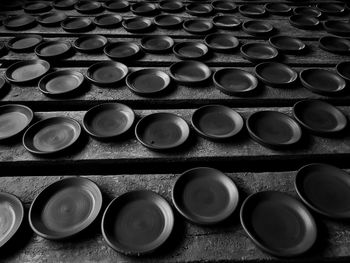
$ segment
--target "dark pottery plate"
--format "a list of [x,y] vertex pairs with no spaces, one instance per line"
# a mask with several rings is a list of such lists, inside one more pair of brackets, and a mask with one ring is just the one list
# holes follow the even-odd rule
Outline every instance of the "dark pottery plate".
[[293,12],[297,15],[301,15],[309,17],[313,17],[318,18],[322,17],[322,12],[318,9],[316,7],[308,6],[302,6],[294,8]]
[[350,62],[348,61],[343,61],[339,63],[338,63],[336,67],[336,70],[339,75],[347,81],[350,82]]
[[154,24],[159,27],[169,29],[181,27],[183,21],[181,17],[173,15],[167,15],[161,14],[163,15],[159,15],[154,18]]
[[205,57],[208,54],[209,50],[207,46],[202,43],[198,42],[181,42],[176,44],[173,48],[173,52],[177,58],[184,60],[191,59],[201,59]]
[[102,62],[98,62],[89,67],[86,74],[86,78],[92,83],[95,85],[104,87],[105,86],[111,86],[116,85],[121,82],[125,78],[128,73],[128,67],[125,65],[119,62],[109,61],[104,61]]
[[218,223],[226,219],[234,212],[237,207],[239,199],[238,189],[232,179],[220,171],[209,167],[199,167],[187,171],[177,178],[172,190],[172,197],[173,203],[177,210],[187,219],[196,224],[207,225]]
[[223,33],[216,33],[208,35],[207,35],[204,40],[205,44],[212,50],[218,52],[223,52],[225,53],[230,52],[236,49],[239,45],[239,40],[231,34]]
[[192,19],[188,19],[190,20],[186,20],[183,24],[183,29],[188,32],[192,34],[196,34],[203,35],[209,33],[213,28],[213,23],[208,20]]
[[100,2],[96,1],[80,0],[80,1],[76,3],[74,7],[79,13],[86,14],[94,14],[102,12],[103,10],[102,4]]
[[140,53],[141,49],[138,44],[131,42],[115,42],[108,44],[104,49],[104,53],[110,58],[115,60],[126,61],[130,61],[131,59],[135,59]]
[[320,22],[317,18],[313,16],[301,15],[293,15],[289,17],[289,21],[291,25],[297,28],[310,30],[315,29],[319,26]]
[[31,227],[35,233],[47,239],[58,240],[67,238],[78,234],[92,224],[99,214],[102,206],[102,195],[98,186],[92,181],[88,179],[80,177],[70,177],[55,182],[48,186],[38,194],[32,203],[29,212],[29,222]]
[[171,82],[169,75],[162,71],[157,69],[140,69],[142,70],[135,71],[129,74],[126,79],[126,83],[129,89],[133,92],[139,95],[145,95],[143,96],[155,94],[163,91],[169,87]]
[[318,3],[316,6],[319,10],[325,14],[332,15],[341,15],[345,13],[346,9],[345,4],[339,3],[330,3],[324,2],[326,3]]
[[212,20],[212,21],[216,28],[222,29],[226,29],[237,30],[241,25],[241,21],[235,17],[231,15],[216,15]]
[[174,215],[171,207],[165,199],[154,192],[145,190],[138,190],[125,193],[114,199],[108,206],[103,215],[101,226],[104,239],[111,248],[126,255],[136,255],[138,256],[151,253],[163,245],[167,240],[171,234],[174,226]]
[[43,39],[40,35],[32,34],[28,34],[24,35],[19,35],[12,38],[6,43],[6,47],[10,50],[14,52],[29,52],[34,51],[34,48],[43,41]]
[[292,9],[288,4],[282,3],[269,3],[265,4],[265,10],[271,14],[276,15],[289,15],[292,10]]
[[327,134],[336,133],[342,131],[347,125],[347,118],[342,112],[332,105],[326,102],[318,100],[303,100],[296,103],[293,107],[293,115],[296,120],[305,128],[312,132],[320,134]]
[[73,44],[74,48],[80,52],[85,53],[89,53],[102,52],[104,47],[107,45],[108,41],[106,37],[99,35],[86,35],[80,37],[75,40]]
[[41,60],[25,60],[27,61],[23,61],[17,62],[8,67],[5,72],[5,76],[6,80],[12,83],[17,84],[24,84],[36,81],[37,80],[47,73],[50,69],[50,65],[47,61]]
[[169,69],[171,77],[176,81],[179,83],[187,85],[195,85],[203,83],[209,80],[209,79],[211,75],[211,70],[208,66],[201,62],[190,60],[185,61],[177,62],[171,65]]
[[240,5],[238,9],[240,13],[244,16],[249,17],[254,17],[252,18],[259,17],[265,16],[266,12],[266,11],[263,5],[245,4],[241,5]]
[[138,122],[135,128],[135,134],[138,141],[146,147],[153,150],[166,150],[176,148],[185,143],[189,136],[190,130],[188,125],[186,121],[180,117],[174,114],[170,113],[164,113],[160,112],[145,116]]
[[32,120],[34,115],[32,110],[24,105],[14,104],[7,104],[9,105],[0,106],[0,140],[3,140],[11,138],[19,134],[23,131],[28,127]]
[[55,9],[66,10],[75,8],[74,7],[74,5],[80,0],[54,0],[52,4]]
[[252,62],[257,63],[267,61],[275,60],[278,56],[278,50],[270,45],[266,43],[255,43],[251,42],[253,43],[247,43],[242,46],[240,50],[243,57],[247,59]]
[[123,18],[120,15],[116,14],[103,14],[94,18],[94,20],[93,20],[95,25],[101,28],[115,28],[120,26],[122,22]]
[[258,20],[251,20],[243,23],[242,27],[243,29],[246,33],[254,36],[263,37],[271,35],[274,31],[274,27],[270,24],[266,22]]
[[129,10],[130,6],[128,1],[126,0],[110,0],[112,1],[107,1],[103,3],[104,8],[110,11],[115,12],[127,12]]
[[346,172],[336,167],[330,165],[318,163],[310,164],[303,167],[297,172],[294,183],[296,191],[305,204],[318,213],[336,219],[350,219],[350,205],[348,201],[350,198],[350,175]]
[[69,41],[65,41],[60,40],[56,41],[50,41],[44,42],[35,47],[35,53],[38,57],[43,59],[50,60],[61,59],[66,57],[70,54],[72,46],[71,45]]
[[254,70],[255,71],[255,75],[263,82],[268,85],[272,87],[288,87],[294,84],[298,77],[298,73],[295,70],[288,66],[284,64],[276,62],[264,62],[257,65]]
[[348,39],[339,37],[331,36],[324,36],[319,39],[319,47],[324,50],[330,52],[338,54],[349,54],[350,52],[350,42]]
[[24,30],[35,26],[36,22],[36,20],[34,16],[28,15],[23,14],[21,15],[8,16],[6,19],[3,20],[3,24],[7,29],[14,30]]
[[317,68],[311,68],[300,71],[300,77],[301,81],[304,87],[315,93],[323,95],[334,95],[340,92],[345,89],[346,85],[345,80],[336,73],[325,69]]
[[173,47],[174,43],[174,41],[171,37],[165,36],[147,36],[141,39],[141,46],[143,50],[149,53],[167,53],[171,51]]
[[191,15],[196,16],[206,16],[210,15],[213,11],[213,7],[211,5],[202,3],[188,3],[190,4],[186,5],[186,12]]
[[78,90],[82,85],[84,81],[84,77],[83,74],[77,71],[66,69],[68,70],[61,70],[53,72],[44,76],[39,82],[38,86],[40,91],[46,95],[51,96],[60,96],[69,94]]
[[279,36],[274,36],[269,39],[269,43],[274,47],[280,51],[287,54],[295,54],[302,53],[306,48],[306,46],[304,42],[297,38],[283,35],[277,35]]
[[130,9],[135,15],[142,16],[151,16],[156,13],[157,13],[157,6],[153,3],[140,2],[133,4]]
[[230,138],[237,134],[242,130],[244,123],[243,119],[239,113],[228,107],[220,105],[208,105],[202,107],[198,109],[193,112],[191,121],[192,125],[197,132],[204,137],[209,139],[218,140]]
[[30,152],[35,154],[44,155],[56,153],[64,150],[71,146],[76,142],[79,137],[81,132],[81,128],[79,122],[71,118],[67,117],[51,117],[37,122],[28,128],[24,134],[22,142],[25,148]]
[[61,22],[61,26],[65,31],[69,32],[73,32],[75,33],[80,32],[84,32],[90,30],[93,24],[91,20],[87,17],[70,17],[65,20]]
[[161,11],[169,13],[177,13],[182,11],[184,7],[183,3],[181,1],[171,0],[164,0],[159,2],[159,7]]
[[250,115],[247,120],[246,125],[249,133],[252,138],[259,143],[267,147],[284,147],[292,145],[296,143],[301,139],[302,135],[302,131],[298,123],[293,119],[287,115],[283,113],[275,111],[259,111]]
[[1,224],[0,233],[0,248],[6,244],[16,233],[19,229],[22,223],[24,216],[24,208],[22,202],[15,196],[11,194],[3,192],[0,192],[0,220]]
[[123,20],[122,24],[125,30],[132,33],[143,33],[149,31],[152,27],[152,21],[149,19],[141,17],[135,17],[129,19]]
[[323,25],[326,31],[329,33],[342,36],[350,36],[350,23],[347,21],[330,20],[326,20]]
[[83,126],[86,132],[92,136],[96,138],[103,139],[107,139],[116,137],[126,133],[131,128],[133,124],[135,119],[135,115],[133,110],[127,106],[123,104],[117,103],[105,103],[96,106],[88,110],[85,114],[83,118]]
[[34,2],[29,2],[25,4],[24,3],[23,9],[26,13],[37,14],[44,13],[52,9],[52,8],[49,2],[40,2],[32,1]]
[[224,68],[215,72],[213,76],[213,80],[215,85],[219,90],[228,95],[239,96],[251,92],[256,89],[258,85],[258,81],[255,76],[248,72],[241,69],[231,68]]
[[264,191],[250,195],[244,202],[240,211],[240,218],[242,226],[248,235],[259,248],[272,255],[280,257],[293,257],[304,253],[313,246],[317,238],[317,226],[312,215],[304,205],[296,199],[284,193],[275,191]]
[[234,3],[230,1],[226,0],[215,0],[214,2],[213,0],[211,4],[212,6],[216,12],[226,13],[230,13],[236,11],[237,7],[238,6]]
[[46,13],[41,15],[37,17],[37,22],[43,26],[47,27],[58,26],[60,25],[62,21],[63,21],[68,17],[62,12],[49,12],[51,13]]

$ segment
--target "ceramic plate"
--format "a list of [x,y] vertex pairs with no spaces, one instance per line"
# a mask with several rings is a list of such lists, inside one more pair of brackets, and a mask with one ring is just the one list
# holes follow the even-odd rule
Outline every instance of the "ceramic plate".
[[119,84],[125,78],[128,73],[128,67],[125,65],[119,62],[109,61],[102,61],[104,62],[99,62],[94,64],[88,68],[86,75],[87,79],[95,85],[100,86],[111,86]]
[[16,84],[24,84],[36,81],[37,80],[47,73],[50,69],[50,64],[47,62],[43,60],[28,60],[24,61],[16,62],[6,69],[5,74],[5,78],[10,82]]
[[187,85],[198,85],[207,81],[208,81],[211,75],[211,69],[203,63],[201,62],[190,60],[185,61],[177,62],[171,65],[169,69],[171,77],[176,81],[179,83]]
[[19,35],[12,38],[8,41],[6,45],[8,49],[14,52],[30,52],[34,51],[34,48],[43,41],[43,39],[40,35],[32,34],[28,34],[24,35]]
[[298,77],[298,73],[295,70],[288,66],[284,64],[275,62],[264,62],[257,65],[254,70],[256,75],[261,81],[270,86],[275,87],[286,87],[290,86],[294,84]]
[[173,52],[177,58],[184,60],[193,59],[197,60],[206,57],[209,51],[208,47],[202,43],[198,42],[181,42],[176,44],[173,48]]

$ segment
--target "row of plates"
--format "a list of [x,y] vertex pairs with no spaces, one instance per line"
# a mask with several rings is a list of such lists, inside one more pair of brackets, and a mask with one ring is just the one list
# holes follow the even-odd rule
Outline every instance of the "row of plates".
[[[182,27],[183,29],[192,34],[206,34],[213,30],[214,24],[219,28],[234,29],[238,29],[241,23],[235,16],[229,15],[219,15],[211,19],[204,19],[190,18],[183,21],[181,17],[174,15],[160,15],[154,18],[154,22],[148,18],[138,16],[124,20],[120,15],[112,14],[105,14],[94,19],[95,24],[100,27],[118,27],[122,24],[124,29],[132,33],[145,33],[153,30],[153,23],[162,28],[174,29]],[[38,22],[45,26],[61,26],[66,32],[83,32],[93,30],[93,23],[91,19],[87,17],[67,17],[59,13],[47,13],[38,18]],[[276,34],[277,30],[269,23],[262,20],[250,20],[243,23],[242,27],[245,32],[254,36],[263,37]],[[35,17],[30,15],[14,15],[6,18],[2,21],[5,27],[11,30],[23,30],[31,28],[35,26],[37,21]],[[310,30],[319,29],[320,23],[319,19],[314,16],[298,15],[294,15],[289,18],[290,23],[295,27]],[[330,33],[343,36],[350,36],[350,27],[348,21],[330,19],[325,21],[323,24],[324,29]]]
[[190,3],[185,5],[179,1],[164,1],[158,4],[152,3],[135,3],[130,6],[128,1],[111,1],[104,3],[93,1],[80,0],[73,5],[57,5],[57,3],[52,3],[52,6],[47,2],[33,2],[26,3],[23,7],[25,12],[33,14],[38,14],[50,11],[52,7],[58,9],[67,8],[73,8],[80,13],[85,14],[94,14],[103,12],[104,8],[113,12],[124,12],[131,10],[134,14],[144,16],[151,16],[160,11],[171,12],[180,12],[185,9],[188,14],[196,16],[206,16],[211,15],[214,11],[219,12],[226,12],[230,13],[238,10],[243,15],[249,17],[265,17],[268,13],[278,15],[289,15],[293,10],[294,14],[312,15],[315,16],[320,17],[324,14],[333,15],[344,15],[347,11],[345,3],[319,3],[314,6],[306,6],[296,7],[293,9],[287,4],[275,3],[270,3],[263,5],[248,3],[250,4],[243,4],[238,6],[233,2],[225,0],[216,0],[211,2],[211,4],[205,3]]
[[[294,104],[293,113],[295,120],[286,114],[276,111],[259,111],[251,114],[246,121],[246,126],[251,137],[259,143],[267,147],[286,147],[298,143],[302,136],[302,130],[299,124],[312,133],[323,135],[337,134],[346,128],[348,120],[346,116],[338,109],[330,104],[319,100],[304,100]],[[29,151],[36,154],[53,154],[67,149],[77,141],[81,132],[81,127],[78,121],[68,117],[53,117],[39,121],[28,128],[34,115],[30,108],[20,105],[5,105],[0,107],[0,120],[3,125],[0,128],[0,140],[13,138],[26,130],[23,136],[23,145]],[[171,113],[158,112],[146,116],[139,120],[135,128],[135,135],[140,143],[152,150],[168,150],[178,147],[186,142],[190,133],[190,129],[186,121],[179,116]],[[117,138],[126,133],[134,126],[135,114],[133,110],[124,104],[114,103],[106,103],[95,106],[85,113],[82,121],[85,131],[95,138],[102,140]],[[229,139],[241,132],[245,122],[239,113],[228,107],[219,105],[208,105],[193,111],[191,122],[194,129],[202,136],[211,140],[218,140]]]
[[[237,96],[251,93],[258,88],[258,79],[268,86],[279,88],[293,88],[298,78],[298,73],[287,65],[276,62],[264,62],[257,65],[254,70],[256,76],[244,70],[236,68],[227,68],[219,69],[213,75],[211,69],[204,63],[192,60],[187,60],[174,63],[169,68],[169,75],[160,69],[143,69],[129,73],[128,67],[122,63],[111,61],[99,62],[89,67],[85,77],[94,85],[105,87],[118,87],[125,78],[127,85],[132,92],[142,96],[148,96],[163,92],[171,88],[173,78],[177,83],[189,86],[196,86],[208,83],[212,79],[216,87],[224,93]],[[31,84],[40,79],[38,86],[43,93],[49,96],[61,96],[76,92],[83,86],[85,76],[77,70],[60,70],[49,73],[50,65],[46,60],[28,60],[14,63],[7,68],[4,75],[7,81],[19,85]],[[350,62],[345,61],[339,63],[336,67],[337,72],[319,68],[309,68],[302,70],[299,74],[302,85],[309,90],[318,94],[330,96],[342,94],[346,91],[347,83],[350,79]],[[253,44],[246,44],[248,55],[250,49],[253,56],[259,48],[272,48],[266,44]],[[2,79],[0,88],[6,86],[6,82]]]
[[[333,166],[322,164],[310,164],[301,168],[296,174],[294,183],[296,191],[303,202],[283,192],[271,191],[263,191],[252,194],[245,199],[240,209],[240,221],[245,231],[256,245],[272,255],[286,257],[296,256],[309,250],[317,240],[317,226],[313,216],[307,208],[325,216],[338,219],[349,219],[350,209],[348,202],[350,195],[350,177],[348,173]],[[146,190],[138,190],[125,193],[112,200],[103,214],[101,225],[102,234],[108,245],[115,250],[128,255],[140,255],[153,252],[164,244],[172,233],[175,222],[172,208],[163,197],[154,192]],[[101,211],[103,199],[100,189],[94,182],[82,177],[70,177],[51,184],[38,194],[32,203],[29,212],[29,222],[33,231],[44,238],[56,240],[68,238],[81,232],[93,223]],[[187,171],[177,178],[172,189],[172,201],[177,211],[188,220],[198,225],[211,225],[230,220],[232,215],[239,205],[239,190],[231,178],[218,170],[205,167],[199,167]],[[0,234],[0,248],[18,231],[24,217],[23,205],[18,198],[10,194],[0,192],[0,219],[5,223]]]

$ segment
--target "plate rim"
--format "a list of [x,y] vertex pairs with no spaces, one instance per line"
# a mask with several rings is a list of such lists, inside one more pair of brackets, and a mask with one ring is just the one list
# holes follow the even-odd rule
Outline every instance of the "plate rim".
[[[86,79],[96,86],[103,87],[112,85],[120,83],[125,79],[129,72],[129,68],[124,64],[123,63],[112,60],[108,61],[103,61],[97,62],[88,67],[88,68],[85,75]],[[123,75],[121,79],[112,82],[104,83],[98,81],[92,78],[91,74],[92,74],[96,68],[100,68],[100,66],[104,66],[104,65],[108,66],[109,65],[118,69],[123,68],[122,70],[124,74]]]
[[[108,40],[105,36],[97,34],[90,35],[90,34],[88,35],[84,35],[80,36],[74,40],[73,45],[74,48],[78,51],[82,53],[93,53],[104,49],[104,47],[108,44]],[[95,47],[91,49],[83,48],[80,45],[82,41],[87,40],[93,40],[91,39],[99,40],[103,40],[103,46],[99,47]]]
[[[205,36],[204,41],[204,43],[214,51],[219,52],[228,52],[236,49],[239,47],[240,43],[239,39],[232,34],[222,33],[217,32],[215,33],[209,34]],[[233,42],[233,46],[227,47],[218,47],[209,43],[208,40],[216,37],[218,36],[222,36],[223,37],[232,39],[234,43]]]
[[[41,35],[32,33],[34,34],[19,34],[13,37],[7,41],[6,42],[5,44],[6,48],[14,52],[22,52],[34,50],[36,46],[41,44],[43,42],[43,38]],[[27,38],[35,38],[39,40],[40,41],[36,44],[25,48],[17,48],[13,47],[13,44],[19,40],[22,40]]]
[[[287,87],[293,84],[297,81],[298,77],[298,74],[296,70],[286,64],[279,62],[271,61],[267,61],[269,62],[262,62],[258,64],[254,67],[254,72],[258,79],[259,79],[264,83],[267,85],[274,87]],[[260,73],[259,71],[262,67],[273,64],[277,66],[281,66],[285,68],[283,69],[287,69],[293,73],[290,75],[292,78],[286,82],[281,83],[281,82],[267,80],[265,77],[261,75],[261,71]]]
[[[175,44],[174,45],[172,49],[173,54],[178,58],[182,60],[192,60],[196,59],[198,60],[202,59],[206,56],[207,56],[209,52],[209,48],[205,44],[201,42],[191,41],[185,41],[183,42],[179,42]],[[190,57],[183,55],[177,51],[182,47],[185,46],[190,46],[188,45],[192,45],[200,48],[204,53],[201,55],[197,57]]]
[[[34,50],[35,55],[41,59],[58,59],[63,57],[68,54],[72,50],[72,46],[70,42],[69,41],[61,40],[54,40],[52,41],[44,41],[37,45],[36,46]],[[68,49],[63,52],[58,54],[52,55],[44,55],[40,53],[42,49],[51,45],[55,45],[57,44],[62,44],[66,45],[67,48]]]
[[[195,85],[206,82],[207,81],[212,77],[212,72],[211,68],[204,63],[196,60],[181,60],[170,65],[169,70],[169,74],[172,79],[177,82],[184,85]],[[174,68],[175,67],[180,65],[178,64],[196,64],[202,66],[200,67],[205,67],[208,72],[209,75],[205,77],[205,78],[198,81],[198,80],[193,81],[183,80],[180,79],[173,74]]]

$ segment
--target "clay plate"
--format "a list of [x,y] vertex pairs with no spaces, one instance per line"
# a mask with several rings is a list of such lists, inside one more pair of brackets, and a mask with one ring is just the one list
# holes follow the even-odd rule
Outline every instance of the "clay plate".
[[109,61],[102,61],[104,62],[99,62],[94,64],[88,68],[86,75],[86,77],[89,81],[95,85],[104,87],[107,86],[111,86],[119,84],[125,78],[128,73],[128,69],[127,66],[119,62]]

